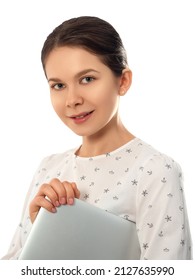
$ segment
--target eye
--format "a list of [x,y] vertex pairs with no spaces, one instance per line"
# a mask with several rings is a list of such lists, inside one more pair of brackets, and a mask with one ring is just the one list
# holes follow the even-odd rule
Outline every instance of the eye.
[[86,77],[85,77],[81,79],[81,83],[86,84],[87,84],[93,81],[95,79],[92,77],[88,76]]
[[59,91],[60,90],[64,89],[65,87],[65,85],[61,83],[59,83],[51,85],[51,88]]

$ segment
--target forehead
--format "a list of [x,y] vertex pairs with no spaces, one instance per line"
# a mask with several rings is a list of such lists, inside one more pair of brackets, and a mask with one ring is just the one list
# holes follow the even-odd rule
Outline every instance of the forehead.
[[84,69],[94,69],[98,71],[102,71],[109,70],[109,68],[101,61],[99,57],[84,49],[83,48],[75,47],[63,46],[65,47],[59,47],[51,51],[46,61],[45,66],[46,73],[48,78],[52,75],[61,75],[62,73],[66,73],[70,75],[74,75]]

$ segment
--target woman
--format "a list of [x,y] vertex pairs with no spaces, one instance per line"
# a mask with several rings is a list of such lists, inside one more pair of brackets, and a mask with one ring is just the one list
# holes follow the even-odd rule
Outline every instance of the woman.
[[65,125],[82,138],[81,146],[61,154],[56,154],[43,159],[35,175],[27,195],[21,222],[17,230],[11,246],[5,259],[17,259],[41,206],[51,212],[56,212],[56,207],[65,204],[74,204],[74,198],[78,198],[115,214],[121,217],[135,222],[141,249],[141,259],[191,259],[191,241],[182,183],[182,173],[179,166],[174,160],[158,151],[135,136],[124,127],[119,115],[119,105],[120,97],[125,95],[131,85],[132,77],[131,71],[128,67],[126,53],[120,37],[114,28],[107,22],[96,17],[78,17],[64,22],[51,33],[46,40],[42,50],[42,62],[44,71],[50,87],[51,99],[54,110]]

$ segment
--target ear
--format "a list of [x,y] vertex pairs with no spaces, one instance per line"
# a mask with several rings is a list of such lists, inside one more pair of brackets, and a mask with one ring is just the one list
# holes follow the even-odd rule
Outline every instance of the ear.
[[130,69],[126,68],[122,71],[122,74],[120,78],[119,94],[121,96],[125,95],[129,88],[130,88],[132,81],[132,71]]

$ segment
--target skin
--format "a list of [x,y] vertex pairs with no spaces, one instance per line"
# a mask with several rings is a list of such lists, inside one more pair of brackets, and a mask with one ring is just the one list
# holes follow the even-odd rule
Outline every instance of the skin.
[[[51,51],[45,64],[45,70],[50,89],[51,102],[55,111],[63,123],[70,128],[73,132],[82,137],[82,146],[77,150],[76,155],[83,157],[89,157],[104,154],[113,151],[133,139],[134,137],[124,126],[121,121],[118,110],[119,106],[120,96],[125,95],[131,85],[132,79],[132,73],[128,68],[124,69],[120,77],[116,77],[109,67],[103,64],[99,57],[81,48],[64,46],[65,47],[59,47]],[[51,212],[55,212],[57,207],[63,204],[74,204],[74,198],[80,198],[80,192],[74,182],[62,182],[55,178],[48,184],[43,184],[40,188],[37,194],[30,204],[30,217],[33,224],[41,206]]]

